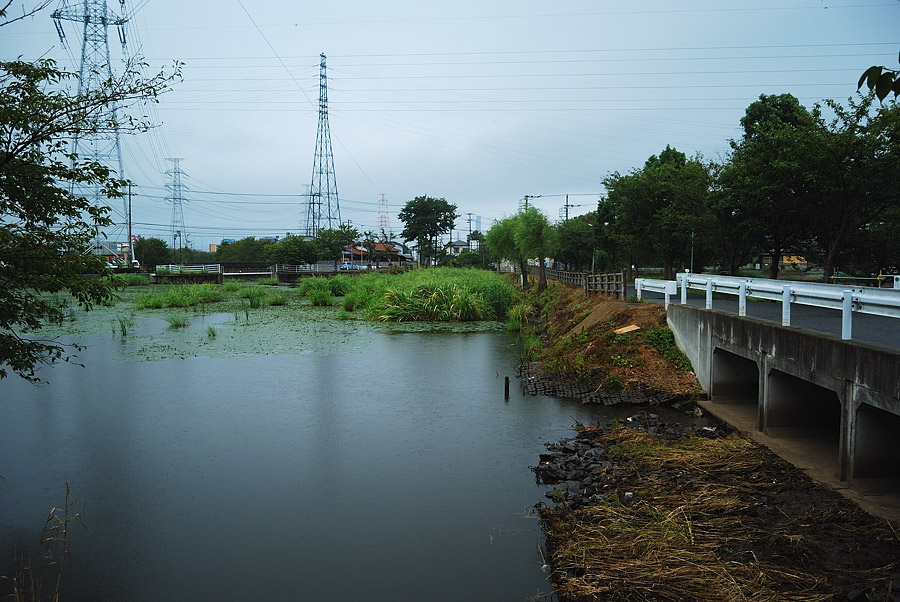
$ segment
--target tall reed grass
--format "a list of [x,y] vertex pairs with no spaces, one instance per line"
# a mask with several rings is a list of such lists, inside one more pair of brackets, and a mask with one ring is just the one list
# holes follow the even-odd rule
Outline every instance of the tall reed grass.
[[369,319],[388,321],[458,321],[504,320],[509,309],[517,299],[517,292],[497,274],[480,270],[468,269],[438,268],[406,272],[401,274],[368,274],[351,279],[354,287],[344,298],[344,311],[364,311]]
[[174,286],[160,291],[148,291],[141,294],[134,301],[135,307],[143,309],[147,308],[154,309],[169,307],[191,307],[197,305],[222,301],[226,300],[226,291],[213,284],[190,284]]

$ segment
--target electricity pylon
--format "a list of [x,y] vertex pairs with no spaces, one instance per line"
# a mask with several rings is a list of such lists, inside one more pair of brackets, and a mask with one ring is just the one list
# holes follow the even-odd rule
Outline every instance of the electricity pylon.
[[341,223],[338,193],[335,176],[328,112],[326,61],[326,56],[323,52],[320,56],[320,79],[318,121],[315,152],[311,183],[307,198],[306,236],[316,237],[323,226],[329,229],[338,227]]
[[183,172],[180,167],[180,162],[183,158],[166,158],[166,160],[174,162],[172,168],[164,172],[170,177],[170,181],[166,185],[167,192],[166,201],[172,204],[171,234],[172,240],[173,256],[173,260],[177,262],[178,241],[182,242],[180,247],[185,248],[186,235],[184,223],[183,208],[183,189],[182,178]]
[[[101,93],[106,82],[113,80],[107,27],[111,25],[117,28],[124,56],[126,49],[125,25],[127,21],[125,0],[119,0],[121,14],[116,14],[108,8],[106,0],[85,0],[77,2],[77,6],[69,6],[68,0],[61,0],[59,7],[52,15],[62,45],[67,48],[67,40],[62,21],[71,21],[83,24],[82,46],[79,72],[78,95]],[[82,159],[87,159],[107,166],[120,180],[125,178],[120,144],[116,105],[113,101],[87,117],[83,132],[76,133],[72,145],[72,151]],[[105,196],[98,185],[80,192],[96,206],[109,206],[114,213],[113,222],[131,221],[130,210],[127,199],[123,198],[123,206],[121,214],[109,205],[109,198]]]
[[387,231],[390,229],[390,225],[387,208],[387,202],[385,194],[381,194],[381,197],[379,205],[379,210],[378,225],[380,229]]

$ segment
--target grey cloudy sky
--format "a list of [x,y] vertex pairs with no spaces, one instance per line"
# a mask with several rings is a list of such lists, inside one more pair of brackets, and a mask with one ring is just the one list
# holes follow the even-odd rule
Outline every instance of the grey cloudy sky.
[[[152,115],[159,125],[147,136],[122,138],[125,172],[137,184],[133,208],[135,234],[168,237],[172,208],[165,202],[167,157],[183,157],[186,228],[195,249],[226,238],[301,232],[305,226],[304,192],[311,178],[316,132],[320,52],[327,54],[329,113],[342,219],[363,230],[378,228],[381,194],[385,194],[391,226],[399,232],[397,213],[406,201],[423,194],[447,198],[464,214],[456,226],[467,232],[466,213],[480,216],[485,231],[493,219],[513,213],[524,195],[544,195],[533,202],[555,220],[569,195],[571,215],[594,208],[606,174],[629,171],[668,145],[712,160],[725,156],[745,108],[761,94],[792,93],[808,106],[825,98],[845,99],[853,94],[859,74],[872,63],[896,66],[900,40],[899,0],[758,0],[610,1],[459,0],[451,2],[332,0],[318,4],[267,0],[219,1],[129,0],[128,44],[131,52],[140,52],[154,68],[182,60],[184,80],[162,96]],[[0,31],[0,53],[4,58],[48,56],[77,71],[81,33],[69,23],[69,53],[60,46],[49,10]],[[118,55],[118,37],[110,31],[111,51]]]

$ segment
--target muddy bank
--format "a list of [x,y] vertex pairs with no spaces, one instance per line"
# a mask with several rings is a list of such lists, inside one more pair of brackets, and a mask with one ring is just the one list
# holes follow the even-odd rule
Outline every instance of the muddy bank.
[[529,394],[562,397],[606,405],[671,405],[677,408],[698,398],[702,392],[688,360],[678,349],[667,325],[664,309],[660,305],[621,301],[600,296],[586,297],[579,291],[557,284],[549,287],[545,295],[533,296],[534,310],[525,330],[525,357],[518,374],[524,391]]
[[877,600],[900,602],[900,538],[891,523],[871,517],[842,496],[822,486],[764,448],[721,427],[696,430],[657,421],[652,414],[614,426],[580,428],[575,437],[551,444],[534,469],[538,481],[554,487],[546,493],[554,502],[538,509],[547,540],[551,579],[562,602],[594,600]]

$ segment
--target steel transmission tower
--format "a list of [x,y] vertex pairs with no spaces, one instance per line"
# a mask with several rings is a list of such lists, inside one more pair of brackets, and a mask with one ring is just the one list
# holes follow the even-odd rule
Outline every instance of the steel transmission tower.
[[338,192],[335,177],[328,112],[326,60],[326,56],[323,52],[320,56],[320,79],[318,121],[315,152],[311,183],[307,198],[308,203],[306,229],[307,236],[315,237],[322,228],[335,228],[341,224]]
[[[117,27],[123,53],[125,56],[126,42],[124,26],[127,22],[125,0],[119,0],[121,14],[116,14],[108,8],[106,0],[85,0],[78,2],[76,6],[69,6],[68,0],[61,0],[60,5],[52,14],[61,43],[67,48],[67,41],[62,21],[71,21],[83,24],[82,47],[79,74],[78,95],[102,92],[105,83],[113,78],[108,37],[108,26]],[[82,159],[88,159],[102,164],[115,172],[116,178],[124,178],[124,172],[115,103],[109,103],[103,109],[87,117],[83,133],[76,133],[71,150]],[[98,206],[109,206],[109,200],[102,192],[98,185],[89,190],[80,190],[81,194]],[[127,199],[123,199],[123,211],[120,215],[130,224],[131,218]]]
[[387,201],[385,195],[381,193],[381,197],[379,205],[379,220],[378,224],[379,228],[385,231],[389,231],[389,219],[387,209]]
[[171,237],[172,237],[173,258],[177,257],[178,243],[180,240],[182,249],[185,245],[186,234],[185,232],[183,210],[183,189],[182,178],[183,172],[180,167],[180,162],[183,158],[167,158],[166,160],[174,162],[172,168],[165,172],[170,179],[166,186],[168,193],[165,200],[172,203]]

